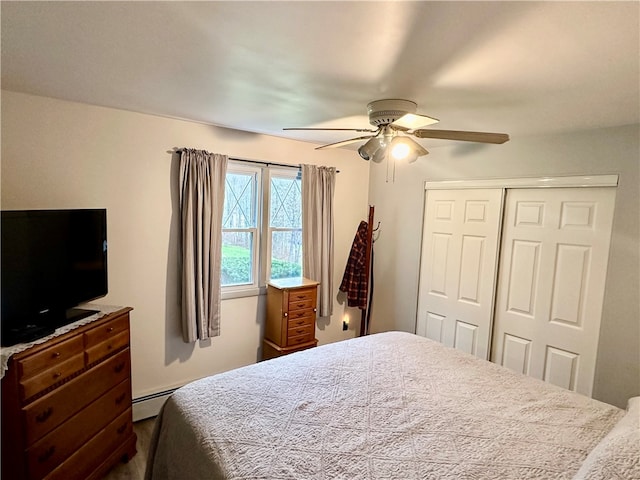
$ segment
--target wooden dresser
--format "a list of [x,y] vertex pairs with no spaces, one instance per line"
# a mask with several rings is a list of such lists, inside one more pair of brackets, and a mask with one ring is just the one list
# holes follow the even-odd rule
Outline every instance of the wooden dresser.
[[273,280],[267,284],[267,312],[263,345],[262,359],[265,360],[316,346],[315,329],[317,306],[317,290],[319,283],[305,278]]
[[131,387],[129,313],[132,308],[124,308],[104,317],[14,355],[10,358],[8,370],[2,380],[2,438],[2,479],[19,480],[59,479],[70,480],[101,479],[109,469],[121,460],[129,460],[136,452],[136,437],[133,431]]

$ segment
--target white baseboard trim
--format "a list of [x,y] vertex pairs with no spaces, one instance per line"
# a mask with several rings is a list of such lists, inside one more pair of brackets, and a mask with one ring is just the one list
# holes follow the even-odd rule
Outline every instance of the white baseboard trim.
[[134,399],[132,403],[133,405],[132,411],[133,421],[135,422],[156,416],[158,415],[164,403],[177,388],[161,392]]

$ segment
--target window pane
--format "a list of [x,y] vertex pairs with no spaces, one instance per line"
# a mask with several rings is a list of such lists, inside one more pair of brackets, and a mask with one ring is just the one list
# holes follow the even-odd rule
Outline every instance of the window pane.
[[270,279],[276,279],[299,277],[302,275],[302,251],[301,230],[293,230],[289,231],[272,231],[271,246],[272,251],[271,260],[271,270]]
[[222,239],[221,286],[227,286],[249,284],[253,283],[252,267],[253,263],[253,232],[222,232]]
[[252,228],[256,226],[256,188],[257,182],[256,175],[252,173],[236,173],[228,172],[226,175],[225,196],[225,200],[223,216],[223,228]]
[[302,223],[301,220],[301,180],[293,177],[280,177],[274,176],[271,178],[270,199],[270,226],[278,228],[301,228]]

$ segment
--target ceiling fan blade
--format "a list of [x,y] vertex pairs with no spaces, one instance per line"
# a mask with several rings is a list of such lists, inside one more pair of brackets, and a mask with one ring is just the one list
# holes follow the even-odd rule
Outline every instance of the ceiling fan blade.
[[375,132],[378,130],[371,129],[367,129],[361,128],[363,129],[351,128],[297,128],[283,128],[283,130],[288,130],[311,131],[344,131],[367,132]]
[[451,140],[486,143],[501,144],[507,142],[509,139],[509,135],[502,133],[479,132],[446,130],[434,130],[429,129],[425,130],[417,130],[412,133],[419,138],[427,138]]
[[375,135],[370,135],[366,136],[363,136],[342,141],[324,145],[315,148],[316,150],[328,148],[336,148],[338,147],[347,145],[375,137]]
[[439,120],[428,116],[410,113],[408,113],[391,123],[392,126],[401,128],[402,129],[413,130],[437,123],[439,122]]

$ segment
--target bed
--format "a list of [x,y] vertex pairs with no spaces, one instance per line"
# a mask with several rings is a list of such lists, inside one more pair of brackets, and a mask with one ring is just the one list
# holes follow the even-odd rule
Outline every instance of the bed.
[[149,453],[146,480],[199,479],[475,479],[640,479],[639,397],[632,400],[627,411],[527,377],[418,336],[402,332],[386,332],[325,345],[195,381],[177,390],[167,401],[157,419]]

